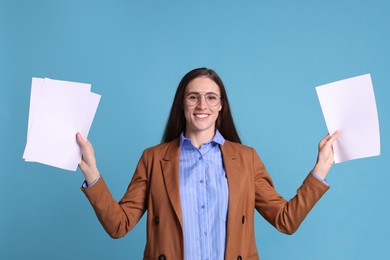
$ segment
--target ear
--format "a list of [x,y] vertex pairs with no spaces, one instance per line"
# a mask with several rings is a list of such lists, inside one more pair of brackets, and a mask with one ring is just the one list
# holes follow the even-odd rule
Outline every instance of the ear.
[[222,104],[220,104],[219,109],[220,112],[222,109]]

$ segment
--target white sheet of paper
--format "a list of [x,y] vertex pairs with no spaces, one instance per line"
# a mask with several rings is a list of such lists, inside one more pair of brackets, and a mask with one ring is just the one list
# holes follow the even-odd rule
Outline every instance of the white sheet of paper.
[[335,160],[335,164],[349,160],[380,155],[380,137],[379,124],[375,98],[370,74],[359,76],[316,87],[316,90],[329,133],[331,134],[340,129],[340,136],[333,144]]
[[70,81],[66,84],[55,80],[45,79],[37,97],[33,104],[33,111],[31,123],[26,146],[23,157],[27,161],[33,161],[57,167],[68,170],[76,171],[78,165],[81,160],[81,151],[75,139],[75,133],[80,132],[84,138],[87,138],[100,99],[100,95],[85,90],[88,89],[76,87],[81,83],[72,84]]
[[48,80],[49,85],[73,87],[75,87],[83,89],[87,91],[91,91],[91,84],[75,82],[66,81],[49,79],[47,78],[39,78],[33,77],[32,80],[31,86],[30,101],[30,105],[28,122],[28,126],[27,137],[28,138],[32,123],[35,113],[36,107],[39,102],[40,94],[42,87],[44,86],[45,80]]

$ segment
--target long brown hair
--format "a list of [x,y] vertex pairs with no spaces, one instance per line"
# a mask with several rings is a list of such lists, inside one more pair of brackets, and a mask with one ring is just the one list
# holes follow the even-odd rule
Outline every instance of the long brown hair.
[[214,70],[206,68],[198,68],[189,72],[183,77],[178,86],[164,132],[162,139],[162,143],[171,141],[179,137],[182,132],[185,132],[186,122],[184,114],[184,96],[187,85],[194,79],[200,77],[206,77],[214,81],[219,87],[221,95],[221,100],[222,108],[218,116],[215,127],[222,135],[225,139],[237,143],[241,143],[241,141],[235,126],[229,104],[225,88],[221,79]]

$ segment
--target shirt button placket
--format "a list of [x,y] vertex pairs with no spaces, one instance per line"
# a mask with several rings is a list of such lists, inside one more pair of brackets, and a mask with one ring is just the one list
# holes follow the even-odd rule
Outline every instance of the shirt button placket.
[[202,243],[201,241],[202,247],[202,259],[204,259],[208,254],[207,250],[208,248],[207,227],[207,211],[206,207],[207,193],[205,182],[205,167],[204,163],[205,163],[202,153],[199,158],[199,163],[201,164],[200,179],[200,188],[199,186],[200,194],[200,199],[199,203],[200,209],[200,224],[203,231],[202,234]]

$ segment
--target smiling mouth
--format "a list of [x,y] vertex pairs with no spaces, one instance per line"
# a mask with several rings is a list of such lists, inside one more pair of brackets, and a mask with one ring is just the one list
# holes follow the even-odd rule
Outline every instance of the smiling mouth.
[[206,118],[210,115],[206,114],[194,114],[195,117],[200,118]]

